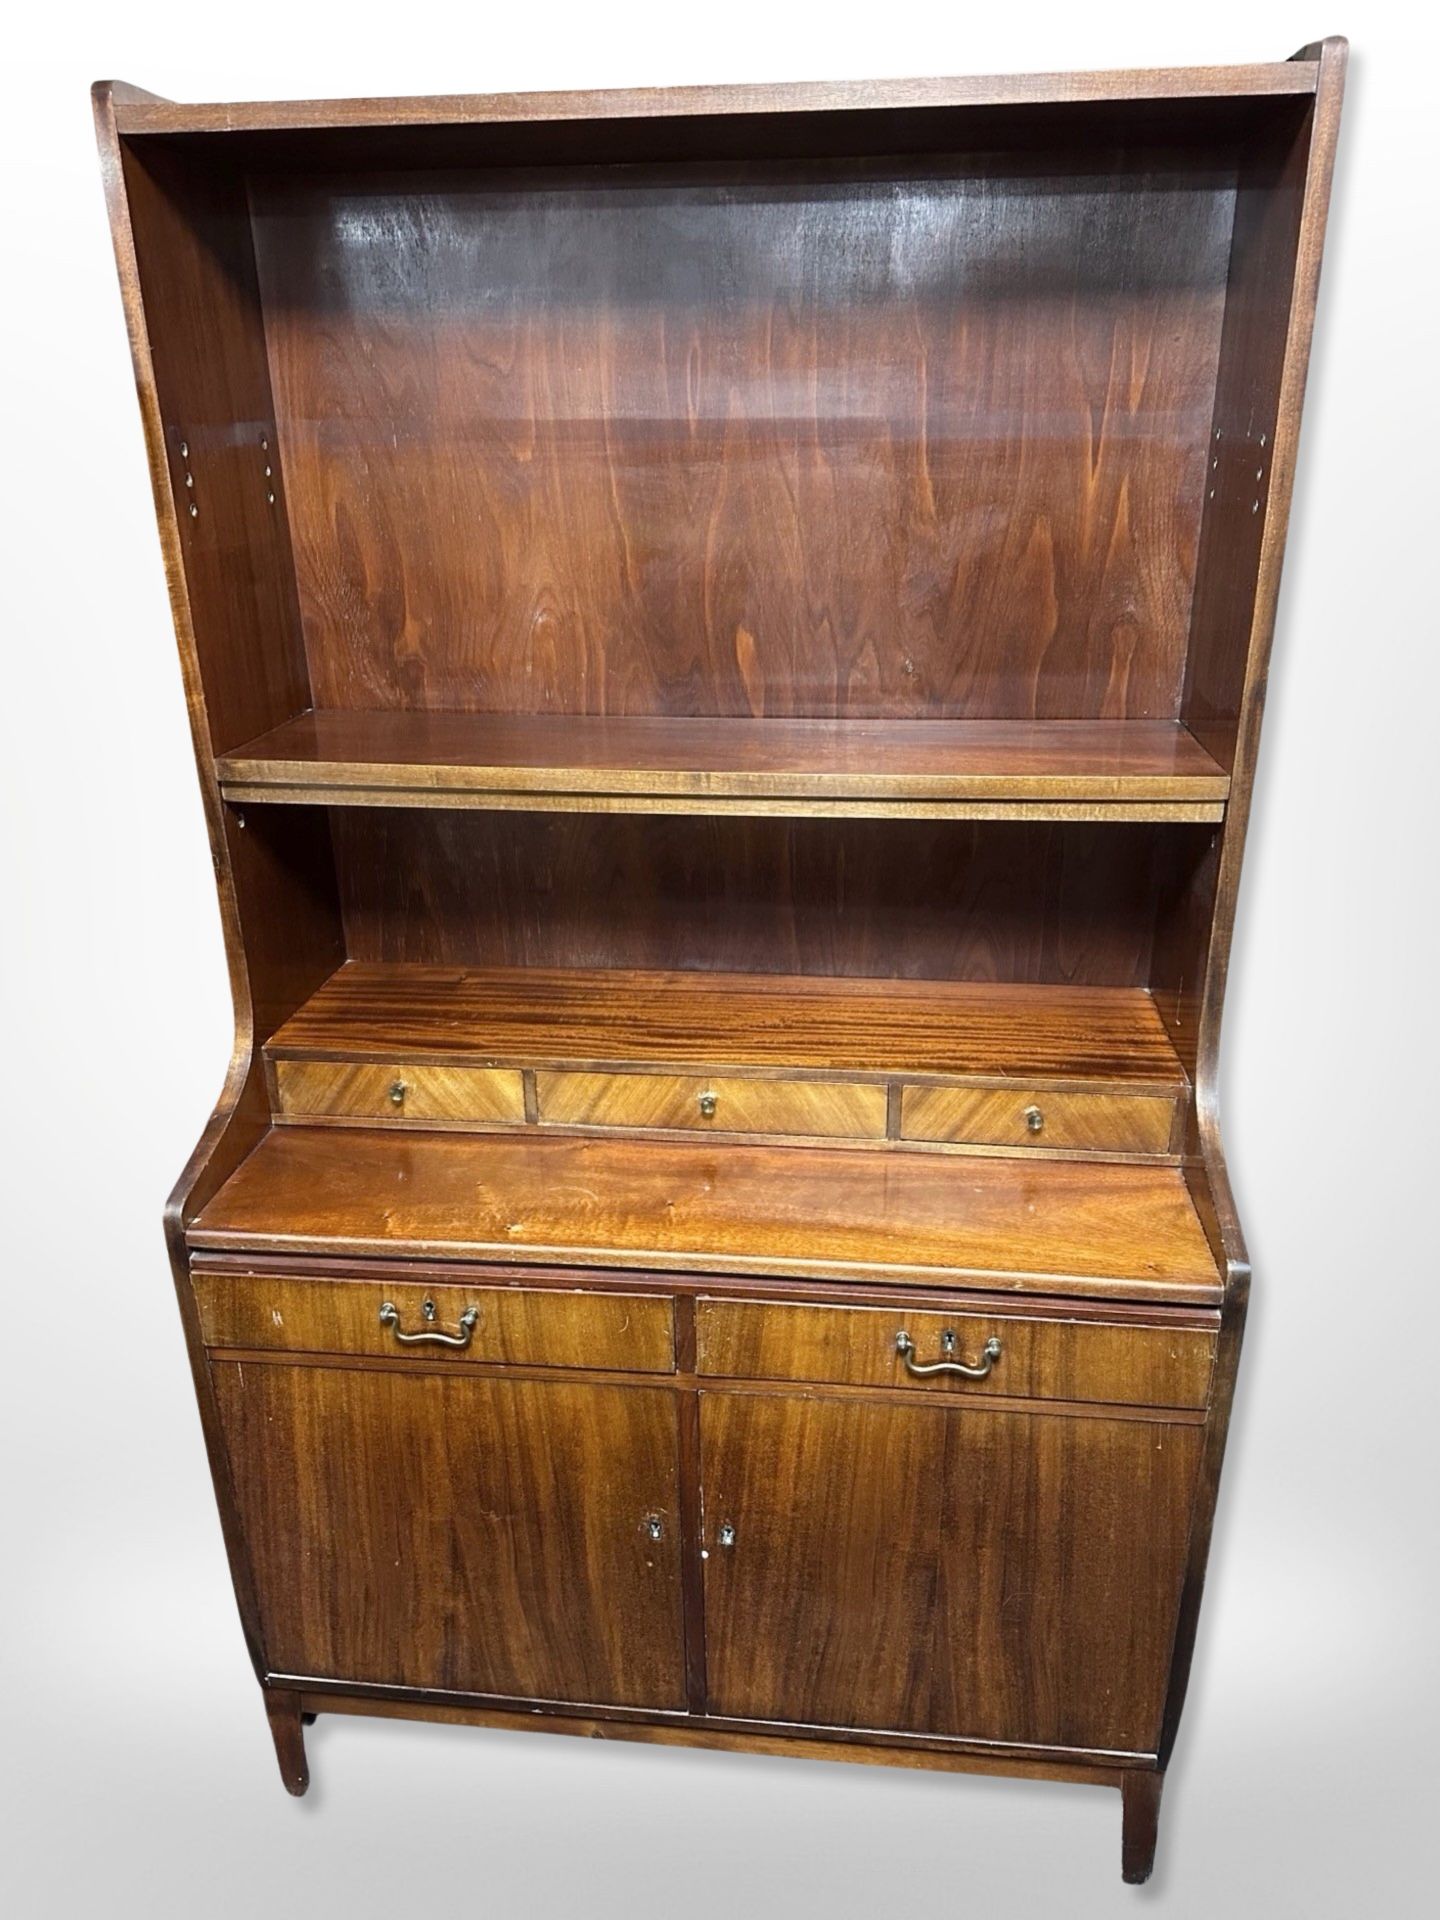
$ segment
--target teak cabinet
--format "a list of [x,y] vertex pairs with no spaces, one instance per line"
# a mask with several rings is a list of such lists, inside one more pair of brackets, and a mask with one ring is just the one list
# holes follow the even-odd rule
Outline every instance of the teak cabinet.
[[1145,1879],[1190,1662],[1250,1277],[1217,1134],[1216,1052],[1340,106],[1345,43],[1331,39],[1278,64],[1180,71],[595,94],[185,107],[115,84],[95,89],[103,167],[231,968],[237,1041],[220,1103],[167,1209],[169,1245],[236,1593],[287,1787],[305,1791],[304,1722],[320,1711],[369,1712],[1112,1784],[1123,1790],[1125,1878]]

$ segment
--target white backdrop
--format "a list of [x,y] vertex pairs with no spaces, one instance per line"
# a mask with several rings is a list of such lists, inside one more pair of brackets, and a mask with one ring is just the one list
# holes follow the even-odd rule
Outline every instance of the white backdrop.
[[[992,1919],[1152,1910],[1193,1917],[1415,1915],[1434,1869],[1436,1501],[1431,1385],[1436,1376],[1434,886],[1436,658],[1434,12],[1379,0],[1332,17],[1276,0],[1217,0],[1203,9],[1034,4],[984,10],[731,0],[721,9],[563,1],[525,10],[253,0],[243,7],[81,1],[12,16],[4,113],[4,668],[4,1090],[4,1621],[0,1892],[15,1918],[428,1915],[851,1917],[971,1911]],[[87,84],[109,74],[182,99],[365,94],[1224,62],[1277,58],[1334,29],[1355,42],[1225,1049],[1226,1138],[1258,1276],[1194,1682],[1164,1811],[1157,1878],[1140,1894],[1119,1884],[1119,1796],[1059,1787],[344,1720],[312,1729],[309,1800],[284,1795],[235,1616],[161,1241],[159,1208],[219,1089],[230,1019],[216,912],[90,127]]]

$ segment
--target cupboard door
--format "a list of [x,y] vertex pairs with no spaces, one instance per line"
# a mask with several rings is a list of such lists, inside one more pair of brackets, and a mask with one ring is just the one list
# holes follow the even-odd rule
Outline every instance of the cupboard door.
[[918,1731],[928,1726],[931,1641],[940,1558],[947,1413],[938,1406],[706,1393],[701,1398],[707,1693],[711,1713],[794,1723]]
[[1195,1424],[719,1393],[702,1399],[708,1679],[712,1712],[750,1718],[1131,1752],[1155,1749],[1182,1580],[1202,1429]]
[[677,1421],[673,1394],[666,1390],[324,1367],[216,1362],[212,1367],[238,1505],[257,1586],[267,1661],[273,1673],[567,1702],[662,1707],[685,1705],[678,1540]]

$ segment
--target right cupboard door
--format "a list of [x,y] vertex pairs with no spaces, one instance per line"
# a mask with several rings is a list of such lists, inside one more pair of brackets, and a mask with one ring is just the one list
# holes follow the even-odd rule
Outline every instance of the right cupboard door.
[[1186,1554],[1202,1427],[1162,1420],[789,1395],[705,1393],[701,1412],[708,1707],[712,1714],[804,1725],[863,1728],[1125,1752],[1153,1752],[1158,1737]]

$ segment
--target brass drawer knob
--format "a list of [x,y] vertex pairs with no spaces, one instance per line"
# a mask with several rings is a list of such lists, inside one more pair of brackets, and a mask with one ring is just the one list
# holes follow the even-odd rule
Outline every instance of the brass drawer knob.
[[402,1079],[397,1078],[389,1087],[389,1099],[392,1105],[397,1108],[403,1107],[408,1088]]
[[718,1107],[718,1096],[712,1091],[707,1090],[700,1093],[698,1102],[700,1112],[703,1118],[708,1119],[714,1118]]
[[1027,1128],[1031,1134],[1038,1134],[1043,1130],[1044,1118],[1042,1110],[1038,1106],[1030,1105],[1024,1111],[1024,1117]]

